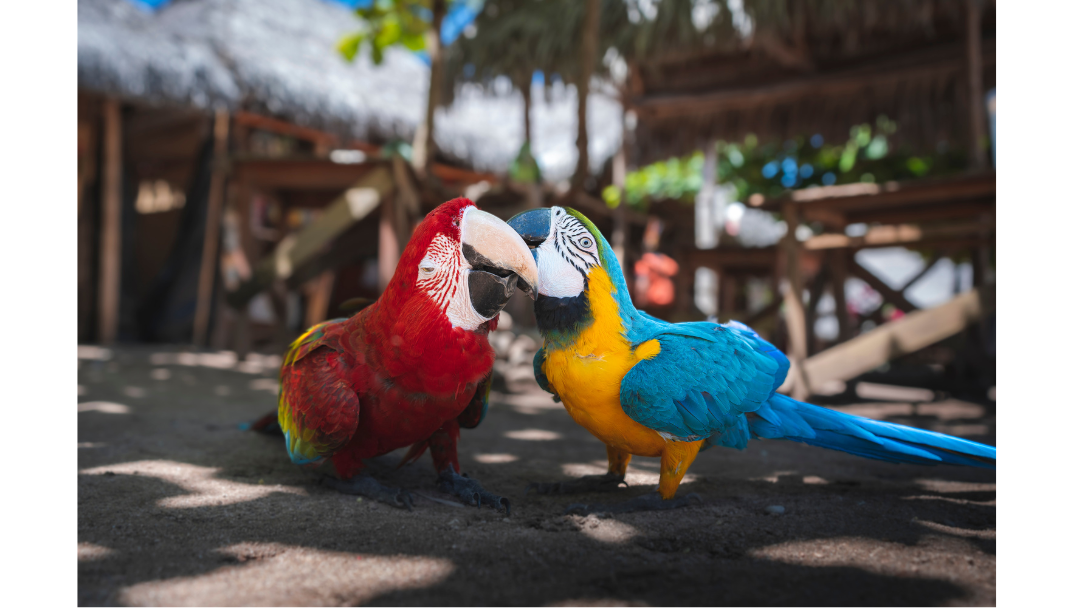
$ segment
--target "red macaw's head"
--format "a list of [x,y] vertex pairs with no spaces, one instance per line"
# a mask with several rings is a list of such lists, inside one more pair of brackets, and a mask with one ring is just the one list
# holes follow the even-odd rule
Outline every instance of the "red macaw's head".
[[444,315],[451,326],[469,331],[480,330],[496,317],[518,287],[535,300],[538,272],[533,256],[522,238],[502,220],[479,209],[468,198],[457,198],[441,205],[427,215],[415,230],[400,259],[387,293],[396,292],[387,303],[398,307],[402,314],[412,309]]

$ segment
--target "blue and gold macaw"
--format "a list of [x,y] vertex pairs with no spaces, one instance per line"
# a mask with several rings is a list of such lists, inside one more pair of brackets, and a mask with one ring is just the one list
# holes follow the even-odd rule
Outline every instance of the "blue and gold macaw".
[[540,386],[560,400],[574,420],[607,445],[609,473],[563,484],[532,484],[542,494],[614,487],[621,483],[632,455],[661,458],[659,494],[650,494],[618,510],[669,508],[686,502],[687,497],[671,502],[681,481],[700,450],[715,445],[743,449],[751,438],[791,440],[896,463],[951,464],[995,468],[997,448],[939,433],[853,416],[795,400],[776,392],[786,376],[790,365],[786,356],[744,324],[703,322],[667,323],[638,310],[632,305],[622,271],[609,244],[587,218],[571,208],[553,207],[522,212],[508,222],[531,247],[540,275],[534,313],[545,343],[534,359],[534,373]]

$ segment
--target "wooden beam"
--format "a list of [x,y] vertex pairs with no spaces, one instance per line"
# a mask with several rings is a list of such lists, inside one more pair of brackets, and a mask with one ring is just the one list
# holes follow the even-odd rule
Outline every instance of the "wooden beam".
[[911,353],[941,341],[962,331],[968,326],[995,310],[994,284],[968,291],[937,307],[913,312],[898,320],[889,322],[850,340],[819,353],[805,362],[807,378],[813,391],[822,391],[831,381],[852,379],[898,357]]
[[378,167],[387,165],[386,161],[375,161],[356,164],[340,164],[320,159],[271,159],[246,157],[237,155],[231,161],[233,178],[244,180],[254,187],[273,189],[318,190],[344,190]]
[[279,242],[274,251],[259,261],[255,268],[252,278],[227,296],[228,303],[235,308],[242,308],[257,294],[276,280],[284,280],[291,276],[295,270],[315,256],[326,245],[356,222],[362,220],[379,206],[379,202],[387,197],[393,190],[393,179],[386,165],[380,165],[365,175],[350,188],[332,201],[321,215],[297,234],[287,236]]
[[[631,106],[642,118],[667,118],[696,117],[700,115],[796,101],[803,99],[858,94],[866,89],[915,78],[933,79],[964,71],[967,65],[964,46],[958,44],[922,49],[905,54],[892,54],[883,59],[875,59],[858,66],[829,72],[803,75],[793,78],[787,73],[778,73],[772,82],[751,86],[732,86],[705,92],[681,94],[658,94],[636,97],[630,100]],[[982,49],[982,60],[988,65],[995,65],[995,43],[988,40]]]
[[[884,209],[851,210],[844,214],[848,223],[866,223],[897,224],[929,222],[947,220],[976,220],[987,214],[994,215],[996,199],[991,198],[962,202],[949,202],[943,201],[935,203],[905,206],[900,208]],[[810,213],[806,213],[808,218],[812,217]],[[821,209],[820,211],[833,211]]]
[[872,288],[880,294],[885,300],[905,313],[911,313],[918,309],[918,308],[907,300],[903,293],[893,289],[885,283],[873,273],[861,265],[852,256],[850,259],[849,269],[853,275],[867,283]]
[[955,176],[898,182],[892,181],[881,183],[860,183],[796,190],[774,199],[759,199],[751,197],[750,204],[768,211],[779,212],[786,201],[799,203],[802,214],[812,209],[828,209],[840,212],[865,212],[869,210],[912,205],[951,203],[961,200],[980,199],[993,199],[996,195],[996,172],[988,171]]
[[925,276],[937,263],[944,256],[939,252],[934,252],[930,260],[925,263],[924,268],[906,282],[899,290],[902,293],[912,286]]
[[807,250],[837,249],[859,249],[869,247],[884,247],[900,245],[914,245],[939,239],[969,236],[979,236],[994,230],[993,219],[978,223],[968,223],[926,227],[909,224],[871,227],[864,236],[852,237],[843,234],[829,233],[813,236],[804,243]]
[[[291,137],[327,147],[336,145],[341,141],[337,135],[317,130],[303,127],[281,120],[245,111],[237,111],[234,118],[236,125],[248,128],[257,129]],[[371,148],[377,150],[376,146],[365,146]]]
[[202,257],[197,286],[196,305],[193,326],[193,344],[200,347],[205,346],[206,342],[213,291],[218,263],[218,251],[226,177],[222,162],[228,154],[228,141],[230,117],[228,111],[220,110],[216,112],[213,129],[214,147],[214,161],[208,197],[206,222],[204,228]]
[[98,339],[103,344],[114,344],[117,338],[120,294],[122,190],[123,170],[122,143],[122,118],[120,101],[108,98],[103,104],[103,159],[101,205],[101,243],[98,297]]

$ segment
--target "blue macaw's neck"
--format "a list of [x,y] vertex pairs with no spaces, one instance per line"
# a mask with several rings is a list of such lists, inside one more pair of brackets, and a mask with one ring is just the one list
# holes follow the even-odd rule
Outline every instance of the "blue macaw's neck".
[[538,327],[546,342],[554,348],[561,349],[575,344],[581,332],[591,327],[597,320],[597,311],[593,308],[600,307],[607,311],[616,310],[625,336],[626,329],[637,325],[638,312],[633,305],[619,264],[606,240],[597,234],[600,247],[601,267],[593,267],[585,278],[585,290],[577,296],[558,298],[541,295],[536,299],[535,308]]

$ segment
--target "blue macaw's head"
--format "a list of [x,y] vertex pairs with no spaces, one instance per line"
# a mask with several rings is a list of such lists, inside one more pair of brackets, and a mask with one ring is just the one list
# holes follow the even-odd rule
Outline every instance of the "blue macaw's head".
[[590,277],[596,272],[603,272],[616,290],[612,295],[619,301],[621,310],[625,306],[632,310],[621,268],[610,246],[593,223],[576,210],[557,206],[526,211],[511,218],[508,223],[523,239],[532,251],[538,267],[538,295],[535,307],[539,328],[565,330],[588,320],[589,314],[586,295]]

